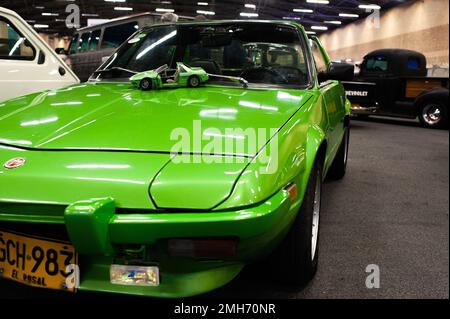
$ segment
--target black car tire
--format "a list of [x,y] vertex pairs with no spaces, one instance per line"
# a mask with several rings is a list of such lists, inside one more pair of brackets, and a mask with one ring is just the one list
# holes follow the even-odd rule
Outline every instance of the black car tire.
[[[428,128],[443,128],[448,126],[448,120],[447,107],[442,102],[435,100],[427,100],[418,105],[419,115],[418,113],[419,120],[422,126]],[[440,113],[440,117],[434,121],[430,116],[430,112],[431,114],[433,109],[438,109]]]
[[348,127],[345,129],[345,133],[340,146],[333,162],[328,172],[327,178],[334,180],[340,180],[345,176],[348,159],[348,153],[350,137],[350,130]]
[[141,90],[145,91],[152,90],[153,86],[153,84],[152,80],[148,78],[145,78],[141,80],[139,86]]
[[[318,266],[320,223],[319,214],[317,214],[317,227],[315,251],[313,255],[312,239],[314,214],[316,206],[315,203],[317,201],[319,212],[321,205],[322,177],[320,159],[316,162],[309,177],[308,186],[301,206],[294,222],[289,232],[284,240],[270,259],[278,269],[275,273],[277,281],[289,285],[304,285],[310,281],[314,276]],[[319,192],[319,198],[317,199],[316,192]]]
[[198,76],[194,75],[190,77],[189,76],[188,82],[188,86],[194,88],[199,87],[201,83],[200,78]]

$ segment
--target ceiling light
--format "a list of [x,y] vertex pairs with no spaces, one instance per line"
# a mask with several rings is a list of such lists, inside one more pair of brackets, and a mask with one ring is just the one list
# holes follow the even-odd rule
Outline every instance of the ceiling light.
[[301,18],[299,17],[283,17],[284,20],[301,20]]
[[197,5],[202,6],[207,6],[210,4],[207,2],[198,2]]
[[323,4],[329,4],[329,1],[327,0],[306,0],[307,3]]
[[339,16],[342,17],[357,18],[359,18],[359,16],[360,15],[356,14],[340,13]]
[[314,30],[328,30],[328,27],[324,26],[311,26],[311,29]]
[[336,20],[332,20],[334,21],[324,21],[324,23],[332,24],[341,25],[342,23],[343,22]]
[[259,14],[257,13],[252,13],[242,12],[241,11],[240,16],[245,17],[259,17]]
[[215,15],[215,12],[211,11],[199,10],[195,11],[198,13],[196,14],[205,15]]
[[381,8],[381,6],[373,4],[369,4],[367,5],[359,5],[360,10],[361,9],[365,9],[380,10]]
[[252,4],[245,4],[245,8],[253,9],[256,10],[256,5]]
[[51,13],[45,12],[41,14],[43,15],[41,16],[59,16],[59,14],[57,13]]
[[306,34],[310,34],[311,35],[316,34],[316,32],[312,31],[306,31]]
[[315,12],[311,9],[303,9],[297,8],[299,9],[293,9],[294,12],[303,13],[311,13]]
[[103,0],[106,2],[121,3],[123,3],[127,1],[125,0]]
[[36,24],[35,23],[34,28],[39,29],[48,28],[49,26],[50,25],[40,24]]
[[160,8],[156,8],[155,11],[157,12],[170,13],[174,13],[175,11],[174,9]]
[[119,11],[131,11],[134,9],[130,7],[114,7],[114,10]]
[[81,15],[84,17],[97,17],[100,15],[96,14],[89,13],[85,13]]

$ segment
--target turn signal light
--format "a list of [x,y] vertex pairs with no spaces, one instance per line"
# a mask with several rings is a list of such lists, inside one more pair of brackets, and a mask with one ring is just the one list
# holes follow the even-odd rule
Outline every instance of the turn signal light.
[[169,255],[176,257],[194,257],[217,258],[221,258],[232,257],[236,255],[238,239],[236,238],[225,238],[223,239],[170,239],[168,242],[168,247]]
[[295,183],[290,183],[284,188],[289,194],[291,200],[295,200],[296,199],[298,195],[298,191],[297,186]]

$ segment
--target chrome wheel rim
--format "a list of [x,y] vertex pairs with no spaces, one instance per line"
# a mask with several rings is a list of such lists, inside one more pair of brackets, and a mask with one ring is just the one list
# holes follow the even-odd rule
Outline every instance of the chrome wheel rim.
[[150,85],[150,81],[146,80],[143,80],[141,86],[143,89],[147,89],[149,88],[151,84]]
[[191,78],[190,82],[191,86],[195,87],[199,85],[199,79],[196,77],[192,77],[194,78]]
[[349,145],[348,130],[347,130],[344,137],[345,141],[344,139],[344,165],[348,164],[347,163],[348,157],[348,149]]
[[429,104],[424,107],[422,112],[422,116],[425,122],[429,125],[435,125],[439,123],[441,121],[442,117],[441,107],[439,105],[433,104]]
[[318,174],[316,182],[314,199],[313,208],[312,227],[311,250],[311,257],[313,261],[314,259],[316,254],[318,241],[319,231],[320,216],[321,202],[321,185],[320,174]]

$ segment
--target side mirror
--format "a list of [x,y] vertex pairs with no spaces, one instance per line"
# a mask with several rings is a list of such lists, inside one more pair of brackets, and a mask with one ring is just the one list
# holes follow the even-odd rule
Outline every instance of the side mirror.
[[67,55],[67,51],[63,48],[56,48],[55,51],[58,55]]
[[319,74],[319,82],[324,82],[328,80],[351,81],[354,79],[354,72],[355,68],[353,64],[340,62],[331,62],[328,66],[327,71]]

